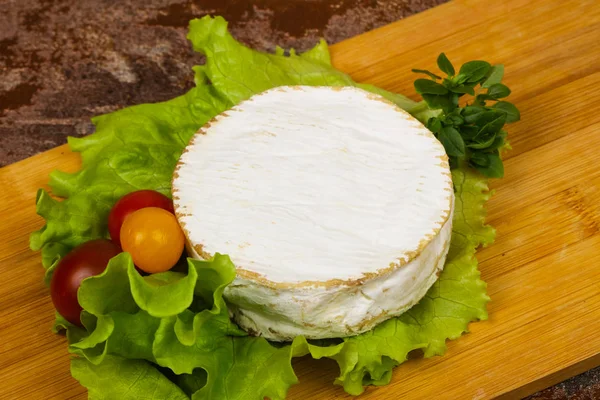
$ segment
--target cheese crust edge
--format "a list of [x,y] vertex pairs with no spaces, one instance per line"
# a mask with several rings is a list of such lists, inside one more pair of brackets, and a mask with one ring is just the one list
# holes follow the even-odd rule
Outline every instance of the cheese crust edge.
[[[404,258],[398,258],[396,262],[374,272],[363,273],[361,277],[354,279],[332,279],[325,281],[279,282],[273,281],[260,274],[236,265],[237,276],[250,281],[255,281],[269,288],[278,289],[297,287],[313,287],[317,286],[332,287],[343,285],[350,286],[360,286],[366,281],[389,273],[403,267],[417,258],[434,238],[438,235],[449,219],[451,220],[453,201],[453,186],[449,166],[449,160],[445,153],[438,157],[447,177],[448,187],[444,188],[449,194],[447,198],[448,208],[442,211],[442,218],[437,223],[435,228],[420,241],[416,249],[403,253]],[[185,214],[178,211],[177,196],[178,189],[175,185],[178,175],[178,171],[182,166],[181,156],[176,165],[171,182],[171,190],[176,217],[183,231],[186,241],[186,249],[198,259],[209,260],[215,255],[205,251],[202,244],[195,244],[190,241],[190,234],[183,219]],[[189,147],[194,145],[198,135],[206,135],[210,127],[228,116],[227,110],[214,117],[199,129],[183,151],[182,155],[187,152]],[[366,92],[369,99],[379,101],[389,105],[399,112],[404,114],[407,119],[422,125],[418,120],[392,102],[377,94],[367,92],[362,89],[352,87],[351,89]],[[230,109],[236,109],[245,103],[252,101],[254,97],[264,95],[274,91],[280,91],[285,87],[276,87],[255,95]],[[342,86],[326,87],[335,90],[346,90],[350,88]],[[302,90],[303,86],[286,86],[285,88],[296,90]],[[424,127],[424,133],[437,141],[433,134]]]

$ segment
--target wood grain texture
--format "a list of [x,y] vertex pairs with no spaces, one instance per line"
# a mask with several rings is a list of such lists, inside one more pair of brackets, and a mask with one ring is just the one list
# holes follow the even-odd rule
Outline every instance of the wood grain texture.
[[[411,68],[434,68],[436,55],[443,50],[456,63],[479,58],[506,65],[506,82],[513,90],[512,99],[522,111],[522,121],[508,128],[513,150],[506,156],[506,178],[492,183],[496,195],[488,202],[489,220],[498,230],[497,242],[478,252],[480,267],[491,297],[489,321],[470,324],[471,333],[449,343],[448,353],[442,357],[409,361],[396,369],[392,383],[384,388],[368,388],[363,399],[476,399],[521,397],[600,364],[600,180],[598,161],[600,141],[600,8],[596,0],[580,1],[513,0],[509,1],[457,0],[331,47],[334,64],[358,80],[413,95]],[[47,289],[43,284],[39,255],[28,250],[28,235],[44,223],[33,211],[36,188],[46,185],[48,173],[55,168],[74,172],[79,166],[79,158],[63,146],[0,170],[0,347],[1,399],[84,399],[86,391],[70,377],[65,339],[50,332],[53,310]],[[331,384],[336,375],[335,363],[303,359],[294,361],[301,383],[290,390],[290,399],[340,399],[351,397]]]

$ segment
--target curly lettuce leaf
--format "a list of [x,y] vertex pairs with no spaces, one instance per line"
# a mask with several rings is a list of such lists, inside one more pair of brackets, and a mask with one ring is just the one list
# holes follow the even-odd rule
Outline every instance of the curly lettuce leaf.
[[166,399],[175,400],[190,400],[185,392],[149,363],[143,360],[131,359],[115,356],[107,356],[101,364],[95,365],[83,359],[75,358],[71,360],[71,372],[74,378],[87,388],[89,400],[111,400],[115,399],[124,400],[162,400]]
[[[152,276],[132,278],[137,272],[128,253],[122,253],[112,259],[102,274],[84,280],[79,292],[83,313],[84,330],[68,323],[58,315],[56,329],[67,331],[70,352],[77,356],[72,363],[73,376],[90,389],[90,395],[99,398],[109,398],[120,389],[109,388],[108,394],[101,392],[102,385],[111,380],[116,368],[126,370],[125,375],[137,379],[134,393],[123,393],[124,398],[150,398],[146,388],[155,388],[149,381],[157,380],[158,392],[180,394],[177,384],[162,380],[164,370],[179,378],[172,380],[181,382],[181,392],[191,394],[193,399],[284,399],[289,386],[297,382],[291,363],[290,346],[276,348],[263,338],[250,337],[231,322],[223,295],[224,288],[235,279],[235,268],[227,256],[216,255],[211,261],[188,260],[188,274],[182,277],[169,272]],[[161,296],[169,286],[173,301],[162,304],[159,308],[165,315],[157,316],[152,308],[146,309],[148,297]],[[206,307],[195,312],[180,306],[180,300],[188,298],[191,293],[205,298]],[[194,284],[181,286],[180,282],[189,280]],[[123,386],[118,378],[116,386]],[[155,280],[162,282],[157,287]]]
[[[70,352],[74,355],[71,374],[89,389],[90,398],[175,398],[241,400],[270,398],[274,400],[285,398],[289,386],[297,382],[291,363],[293,357],[331,358],[339,364],[340,375],[335,382],[352,394],[360,394],[366,385],[381,385],[390,382],[393,367],[405,361],[410,350],[422,349],[426,357],[444,353],[446,340],[456,338],[467,331],[469,322],[487,317],[485,283],[480,280],[475,253],[477,246],[492,243],[494,230],[485,224],[485,203],[489,197],[486,180],[476,173],[465,168],[453,170],[456,199],[452,240],[444,271],[421,302],[399,317],[387,321],[367,333],[346,339],[335,345],[309,343],[304,337],[297,337],[292,344],[274,346],[262,338],[249,337],[230,320],[223,296],[226,287],[235,277],[235,269],[227,257],[217,256],[211,261],[189,260],[186,272],[170,272],[143,277],[138,274],[128,254],[120,254],[112,260],[103,274],[85,280],[79,291],[84,329],[71,325],[58,314],[53,330],[66,330]],[[347,75],[332,67],[326,43],[322,41],[311,50],[299,55],[292,50],[287,57],[281,48],[274,54],[261,53],[244,47],[228,33],[226,20],[206,17],[191,22],[189,36],[196,50],[207,56],[206,65],[195,67],[196,87],[184,95],[163,103],[138,105],[95,118],[96,132],[88,137],[68,140],[72,150],[82,154],[82,169],[76,173],[52,172],[50,182],[53,194],[67,198],[60,202],[41,189],[36,200],[37,212],[46,219],[46,226],[31,235],[31,249],[40,250],[48,281],[61,255],[84,241],[108,236],[106,221],[111,206],[124,194],[139,189],[155,189],[169,196],[171,176],[178,158],[192,135],[205,123],[219,113],[254,94],[279,85],[319,85],[356,86],[382,95],[422,120],[432,112],[401,95],[390,93],[370,85],[356,83]]]
[[312,49],[305,53],[299,55],[291,49],[289,57],[284,57],[281,48],[274,54],[261,53],[242,45],[233,38],[227,29],[227,23],[222,17],[198,19],[191,21],[188,37],[196,51],[207,56],[206,65],[195,67],[196,73],[208,77],[219,97],[226,100],[232,106],[253,95],[278,86],[291,85],[326,86],[355,86],[381,95],[406,110],[414,109],[419,104],[402,95],[389,92],[371,85],[355,83],[347,74],[332,68],[326,42],[322,40]]

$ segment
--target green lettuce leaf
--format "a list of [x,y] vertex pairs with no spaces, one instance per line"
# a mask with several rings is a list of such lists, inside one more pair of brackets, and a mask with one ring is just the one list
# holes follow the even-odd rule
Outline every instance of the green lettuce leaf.
[[[437,282],[419,303],[401,316],[387,321],[367,333],[346,339],[337,344],[310,342],[300,336],[288,345],[274,345],[262,338],[249,337],[230,320],[223,293],[235,277],[235,268],[228,257],[219,255],[208,261],[188,260],[186,269],[143,277],[136,270],[128,254],[122,253],[111,260],[103,274],[84,280],[78,293],[84,328],[73,326],[57,314],[54,331],[67,331],[73,376],[89,389],[90,398],[201,399],[284,399],[289,386],[297,382],[291,363],[293,357],[331,358],[339,364],[340,375],[335,382],[352,394],[360,394],[366,385],[383,385],[390,381],[393,367],[405,361],[409,352],[420,348],[426,357],[445,353],[446,340],[456,338],[468,330],[468,322],[486,318],[486,284],[480,280],[475,253],[477,247],[493,242],[494,230],[485,224],[485,203],[490,196],[485,179],[464,166],[453,171],[456,199],[452,240],[445,268]],[[431,111],[401,95],[390,93],[370,85],[356,83],[347,75],[332,67],[326,43],[322,41],[309,51],[298,56],[292,49],[287,56],[279,47],[275,54],[259,53],[240,44],[228,33],[226,20],[206,17],[191,22],[189,37],[195,49],[208,57],[205,65],[195,67],[195,88],[184,95],[163,103],[139,105],[94,118],[97,132],[87,137],[68,140],[72,150],[82,153],[82,169],[74,175],[56,171],[50,175],[52,194],[66,198],[60,202],[41,189],[36,199],[37,211],[46,221],[46,226],[31,235],[31,249],[40,250],[48,282],[58,259],[73,247],[87,240],[108,236],[106,219],[111,206],[124,194],[140,189],[154,189],[170,196],[171,176],[178,158],[192,135],[214,116],[254,94],[279,85],[319,85],[356,86],[382,95],[422,120],[431,115]]]
[[114,356],[107,356],[102,364],[96,365],[88,362],[84,359],[74,358],[71,362],[71,373],[78,381],[88,389],[88,399],[93,400],[142,400],[190,400],[185,392],[149,363],[145,361]]
[[198,19],[191,21],[188,39],[192,42],[194,50],[207,56],[206,65],[195,67],[196,73],[209,78],[218,96],[232,106],[254,95],[277,86],[292,85],[327,86],[356,86],[381,95],[406,110],[414,109],[418,104],[404,96],[388,92],[372,85],[355,83],[347,74],[332,68],[326,42],[322,40],[312,49],[301,55],[292,50],[289,57],[284,57],[281,49],[275,54],[261,53],[244,46],[235,40],[228,31],[226,22],[222,17]]
[[[275,347],[263,338],[250,337],[231,322],[222,292],[235,279],[235,268],[227,256],[216,255],[211,261],[188,260],[188,274],[184,276],[164,273],[146,277],[131,277],[137,272],[128,253],[122,253],[112,259],[102,274],[84,280],[79,291],[79,298],[85,311],[82,317],[85,330],[72,325],[58,316],[55,330],[67,330],[70,352],[77,356],[72,363],[73,375],[98,398],[112,398],[113,388],[105,394],[101,392],[102,385],[111,380],[110,375],[119,373],[113,368],[125,369],[127,376],[136,377],[139,392],[130,395],[143,397],[149,395],[144,390],[153,386],[143,380],[157,380],[160,390],[179,395],[178,391],[161,378],[164,371],[181,376],[182,392],[192,395],[194,399],[284,399],[290,385],[297,382],[291,363],[291,346]],[[167,302],[159,308],[170,311],[161,316],[154,316],[144,309],[147,297],[160,296],[168,286],[172,286],[173,303]],[[195,312],[188,309],[180,310],[179,301],[194,293],[204,298],[206,306]],[[192,285],[178,286],[179,282],[190,280]],[[164,284],[156,285],[156,276]]]

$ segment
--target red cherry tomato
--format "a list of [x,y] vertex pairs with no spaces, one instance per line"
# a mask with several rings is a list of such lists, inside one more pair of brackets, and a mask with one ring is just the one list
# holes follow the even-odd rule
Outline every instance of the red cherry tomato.
[[151,190],[142,190],[130,193],[122,197],[112,208],[108,218],[108,227],[111,238],[115,244],[120,245],[120,233],[121,227],[126,217],[133,212],[146,207],[157,207],[168,211],[174,213],[172,201],[164,195],[158,192]]
[[86,278],[102,273],[105,269],[110,259],[121,252],[120,248],[111,241],[103,239],[99,239],[86,242],[76,247],[62,258],[55,269],[51,280],[50,289],[52,301],[57,311],[66,319],[73,324],[81,326],[80,317],[82,309],[78,302],[77,293],[82,281]]

